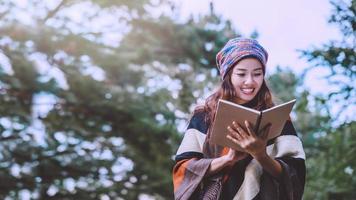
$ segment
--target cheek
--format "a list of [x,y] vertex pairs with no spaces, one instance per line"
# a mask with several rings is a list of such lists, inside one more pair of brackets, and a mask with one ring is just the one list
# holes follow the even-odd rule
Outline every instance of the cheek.
[[236,82],[232,82],[232,85],[235,91],[236,89],[237,93],[238,91],[241,86],[241,84],[240,83],[235,81]]
[[260,89],[263,83],[264,79],[262,77],[260,80],[259,78],[256,82],[258,86],[259,90]]
[[236,77],[232,77],[231,80],[231,82],[234,87],[238,87],[239,86],[242,84],[242,80]]

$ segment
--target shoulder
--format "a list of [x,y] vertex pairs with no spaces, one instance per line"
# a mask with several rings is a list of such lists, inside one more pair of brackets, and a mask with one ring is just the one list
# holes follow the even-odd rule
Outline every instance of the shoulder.
[[205,110],[201,109],[196,109],[192,114],[191,119],[190,117],[189,123],[187,129],[195,129],[204,134],[206,134],[208,128],[208,124],[207,124],[205,119],[207,114],[207,112]]

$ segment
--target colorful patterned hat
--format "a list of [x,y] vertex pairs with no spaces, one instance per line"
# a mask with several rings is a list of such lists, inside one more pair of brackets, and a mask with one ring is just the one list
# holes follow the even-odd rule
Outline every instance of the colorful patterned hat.
[[220,72],[221,78],[223,80],[231,68],[238,62],[244,58],[248,57],[252,57],[256,58],[260,61],[263,66],[263,70],[265,74],[266,65],[268,58],[268,54],[266,50],[254,39],[242,38],[235,38],[229,40],[223,48],[217,53],[216,58],[217,67]]

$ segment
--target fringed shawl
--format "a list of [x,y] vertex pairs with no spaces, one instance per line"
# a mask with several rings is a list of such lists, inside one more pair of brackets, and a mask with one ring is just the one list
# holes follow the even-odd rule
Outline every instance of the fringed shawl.
[[[267,151],[268,155],[277,160],[281,165],[283,169],[281,180],[278,181],[264,171],[261,165],[250,156],[238,162],[231,168],[222,170],[219,174],[224,177],[221,199],[227,200],[231,199],[238,200],[250,200],[254,199],[273,200],[283,199],[290,200],[300,200],[304,191],[305,177],[305,155],[302,144],[296,133],[291,121],[287,121],[280,137],[268,141]],[[174,197],[178,200],[199,199],[198,196],[204,185],[204,181],[212,177],[205,176],[208,171],[212,158],[203,153],[203,148],[206,138],[206,134],[208,130],[208,125],[204,121],[205,113],[201,112],[193,115],[186,130],[182,141],[175,158],[176,163],[173,170]],[[222,150],[221,155],[227,153],[226,149]]]

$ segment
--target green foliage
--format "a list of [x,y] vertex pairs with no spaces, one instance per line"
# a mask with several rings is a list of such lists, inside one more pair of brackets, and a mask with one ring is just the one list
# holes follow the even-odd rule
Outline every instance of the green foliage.
[[342,110],[344,110],[351,104],[356,105],[356,93],[354,89],[356,85],[355,85],[354,81],[356,77],[356,52],[355,54],[356,44],[356,4],[356,0],[336,0],[331,2],[334,8],[334,11],[329,21],[331,23],[338,26],[343,36],[339,41],[331,41],[319,48],[316,48],[309,50],[302,51],[302,55],[313,65],[309,70],[321,68],[326,69],[330,72],[325,78],[329,82],[330,87],[335,86],[339,89],[329,93],[324,99],[331,103],[335,102],[342,105]]
[[[338,26],[343,34],[343,38],[338,41],[332,41],[322,47],[302,52],[302,54],[313,66],[308,70],[321,68],[329,70],[329,75],[325,77],[331,87],[335,86],[339,89],[327,93],[326,95],[313,97],[309,99],[315,102],[315,112],[323,113],[322,117],[311,119],[314,128],[320,128],[312,130],[307,149],[307,166],[308,172],[305,196],[308,199],[353,199],[356,197],[355,190],[356,188],[354,170],[356,169],[355,139],[355,125],[354,116],[351,116],[351,122],[341,122],[336,127],[331,125],[345,112],[350,112],[349,108],[354,107],[356,103],[355,86],[354,81],[356,77],[355,69],[356,63],[355,42],[356,0],[343,1],[331,1],[334,11],[329,22]],[[337,104],[341,107],[337,113],[333,114],[330,110]],[[310,73],[307,70],[306,74]]]
[[354,174],[354,170],[356,165],[355,159],[356,147],[356,123],[352,122],[341,126],[326,135],[321,136],[315,145],[318,150],[318,154],[308,159],[308,166],[307,191],[305,197],[307,199],[333,199],[330,197],[338,193],[341,199],[352,199],[355,197],[356,179]]
[[287,101],[291,100],[296,97],[296,87],[300,84],[300,80],[296,76],[290,69],[282,70],[278,65],[276,72],[269,77],[267,78],[268,84],[271,89],[272,94],[276,94],[276,95],[275,99],[277,104],[279,103],[283,103]]
[[[33,199],[99,199],[104,197],[124,199],[137,199],[144,194],[156,199],[172,199],[172,188],[171,171],[174,163],[172,158],[182,138],[177,129],[187,118],[198,98],[204,98],[219,82],[215,65],[215,56],[228,39],[240,35],[230,24],[215,13],[212,3],[210,13],[197,19],[192,18],[183,23],[179,23],[171,17],[164,15],[157,17],[150,16],[147,7],[171,6],[167,1],[159,1],[156,5],[147,0],[91,1],[84,9],[97,11],[92,15],[87,13],[79,24],[65,14],[66,10],[87,1],[62,0],[51,10],[41,1],[30,1],[25,10],[31,17],[31,23],[24,23],[16,19],[17,5],[11,1],[4,1],[0,4],[5,12],[0,15],[0,52],[9,59],[12,72],[5,71],[5,65],[0,67],[0,198],[20,199],[23,191],[28,191]],[[301,77],[296,76],[292,71],[279,69],[269,77],[269,84],[279,100],[285,101],[295,97],[299,100],[295,110],[295,125],[305,144],[308,173],[305,199],[321,199],[340,194],[352,196],[356,181],[350,174],[355,168],[354,122],[344,124],[339,127],[331,127],[332,120],[327,102],[334,96],[312,98],[308,91],[297,89],[303,86]],[[312,62],[319,61],[335,71],[331,78],[339,74],[354,80],[354,53],[346,41],[355,37],[348,33],[354,22],[349,24],[354,9],[347,4],[335,4],[337,9],[330,22],[345,19],[343,25],[347,38],[343,44],[338,46],[329,45],[304,54]],[[125,21],[127,29],[122,32],[122,39],[111,44],[101,41],[116,28],[108,30],[104,28],[94,31],[83,25],[109,13],[121,22]],[[351,85],[343,85],[341,92],[347,92],[343,98],[354,102],[354,92]],[[250,37],[258,38],[258,32],[254,31]],[[34,10],[43,10],[44,14],[40,15]],[[332,65],[339,62],[337,69]],[[37,101],[42,98],[45,102]]]
[[[58,28],[42,23],[26,25],[9,20],[5,20],[1,30],[0,40],[9,42],[2,43],[2,52],[10,61],[12,73],[5,72],[1,66],[0,82],[1,90],[0,100],[1,130],[0,179],[5,181],[0,184],[0,197],[22,198],[20,193],[27,190],[35,199],[99,199],[104,196],[112,198],[137,199],[142,193],[159,198],[171,198],[172,194],[171,175],[173,148],[179,138],[174,126],[174,118],[163,105],[169,95],[162,96],[166,91],[156,91],[151,97],[166,97],[154,103],[150,97],[136,92],[136,88],[144,83],[143,72],[131,70],[132,60],[123,58],[120,53],[122,49],[101,44],[95,40],[89,39],[80,34],[76,34],[64,27]],[[125,6],[119,2],[95,1],[104,9]],[[165,113],[171,119],[159,126],[155,118],[158,113]],[[54,96],[54,102],[40,102],[36,101],[38,95]],[[63,1],[59,11],[81,2]],[[47,114],[36,114],[42,106],[51,106]],[[144,5],[131,2],[127,7],[133,10]],[[8,6],[11,12],[16,5],[4,2],[3,6]],[[96,73],[102,73],[104,78],[95,78]],[[50,18],[62,20],[53,13]],[[57,70],[56,76],[51,75],[51,70]],[[35,1],[29,7],[38,5]],[[43,63],[49,67],[43,67]],[[64,86],[59,82],[65,82]],[[96,72],[87,73],[91,70]]]
[[[8,12],[3,15],[4,20],[0,28],[1,52],[9,59],[12,72],[7,72],[1,66],[0,123],[0,179],[5,181],[0,184],[0,198],[22,198],[21,193],[27,190],[34,199],[99,199],[105,196],[110,198],[137,199],[143,194],[159,199],[172,199],[172,188],[171,171],[174,163],[172,158],[181,139],[176,127],[183,118],[180,113],[188,113],[196,97],[202,96],[208,82],[219,79],[210,72],[215,66],[215,55],[228,38],[237,35],[232,29],[230,23],[223,21],[213,13],[196,21],[191,20],[184,24],[178,23],[166,16],[151,18],[144,8],[148,1],[93,1],[86,9],[96,9],[100,12],[90,17],[90,21],[100,17],[101,12],[110,12],[121,20],[120,13],[115,13],[115,8],[134,17],[125,18],[130,27],[129,32],[124,35],[119,46],[99,42],[106,32],[94,33],[84,28],[78,34],[71,18],[62,15],[64,11],[85,1],[59,1],[55,9],[49,9],[38,1],[32,1],[24,11],[33,16],[32,24],[18,23],[15,19],[17,5],[6,0],[2,5]],[[48,12],[43,19],[32,11],[41,9]],[[202,81],[196,81],[196,72],[205,77]],[[218,30],[208,29],[207,26],[219,26],[223,28]],[[43,107],[49,107],[44,114],[38,113]],[[44,97],[45,101],[37,101]]]

